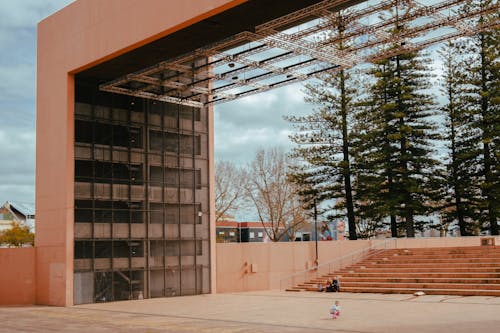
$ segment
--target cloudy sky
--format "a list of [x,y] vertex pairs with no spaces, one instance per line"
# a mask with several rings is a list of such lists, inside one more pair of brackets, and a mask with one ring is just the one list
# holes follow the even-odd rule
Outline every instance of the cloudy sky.
[[[36,99],[36,28],[39,21],[69,4],[73,0],[0,0],[0,205],[7,200],[34,204]],[[257,149],[273,145],[282,146],[287,150],[290,146],[288,136],[291,127],[282,119],[285,114],[305,114],[311,108],[303,102],[303,97],[300,91],[300,85],[292,85],[260,95],[250,96],[239,101],[218,105],[215,112],[216,157],[233,161],[238,164],[248,163]]]
[[[34,203],[36,96],[36,28],[39,21],[66,6],[74,0],[0,0],[0,157],[0,205],[7,200],[25,203]],[[287,136],[291,133],[291,126],[283,119],[283,115],[303,115],[311,112],[311,106],[304,102],[300,84],[294,84],[262,94],[250,96],[240,100],[218,105],[215,109],[215,124],[216,158],[232,161],[237,164],[246,164],[251,160],[258,149],[279,146],[287,150],[292,146]],[[434,62],[435,71],[439,72],[441,67],[439,62]]]
[[37,22],[68,4],[72,0],[0,0],[0,205],[7,200],[29,203],[34,203],[35,138],[35,122],[36,56],[36,28]]

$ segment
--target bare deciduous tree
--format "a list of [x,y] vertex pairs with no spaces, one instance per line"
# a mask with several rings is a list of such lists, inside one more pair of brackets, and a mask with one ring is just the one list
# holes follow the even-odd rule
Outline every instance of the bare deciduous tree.
[[236,167],[233,163],[226,161],[217,161],[215,168],[215,194],[216,216],[216,222],[220,220],[225,216],[234,212],[241,208],[242,204],[242,197],[244,194],[244,186],[246,179],[245,172],[243,169]]
[[287,234],[292,241],[295,237],[295,231],[303,225],[306,221],[306,215],[297,192],[296,185],[289,181],[288,171],[289,165],[288,160],[284,152],[278,148],[274,148],[269,150],[262,150],[258,151],[254,159],[249,166],[248,175],[248,182],[246,188],[246,194],[255,207],[259,218],[270,240],[274,241],[278,241]]

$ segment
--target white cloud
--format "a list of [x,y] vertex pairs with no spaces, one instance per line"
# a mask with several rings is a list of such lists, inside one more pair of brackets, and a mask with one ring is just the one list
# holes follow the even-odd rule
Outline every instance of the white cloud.
[[[36,26],[38,22],[73,1],[74,0],[4,0],[0,2],[0,49],[9,51],[6,53],[16,53],[22,50],[21,54],[19,54],[20,58],[28,59],[32,58],[34,64],[34,52],[26,53],[26,43],[29,42],[33,48],[36,42]],[[3,54],[2,57],[8,57],[8,54]]]
[[215,144],[216,158],[221,159],[232,160],[240,164],[244,164],[250,161],[258,149],[278,146],[288,150],[293,146],[288,137],[292,130],[291,126],[283,117],[289,115],[303,115],[311,112],[312,107],[304,102],[304,95],[301,91],[302,84],[294,84],[262,94],[250,96],[237,101],[216,106],[215,113]]
[[32,65],[24,63],[19,64],[5,65],[0,65],[0,102],[4,100],[15,100],[26,99],[34,100],[36,81],[36,73],[35,75],[36,68]]
[[32,131],[22,131],[15,129],[6,129],[0,128],[0,154],[1,158],[0,167],[0,202],[11,200],[26,202],[33,202],[34,194],[35,154],[35,133]]
[[27,27],[33,27],[36,23],[72,2],[74,0],[24,0],[8,1],[0,1],[0,27],[3,28],[8,27],[17,29]]

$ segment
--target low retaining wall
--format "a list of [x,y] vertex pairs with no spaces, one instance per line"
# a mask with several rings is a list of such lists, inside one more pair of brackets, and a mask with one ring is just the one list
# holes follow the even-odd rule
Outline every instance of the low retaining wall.
[[[316,253],[315,242],[281,242],[277,243],[218,243],[216,247],[217,267],[217,293],[280,289],[280,281],[282,277],[313,267]],[[360,240],[355,242],[343,241],[318,242],[319,263],[325,262],[326,258],[331,260],[370,246],[371,240]]]
[[[280,282],[283,278],[308,269],[313,266],[316,253],[315,242],[282,242],[278,243],[216,243],[216,280],[218,293],[247,291],[280,289]],[[482,237],[433,237],[429,238],[413,238],[383,239],[348,241],[318,241],[318,256],[320,265],[372,246],[389,249],[398,248],[462,247],[460,246],[480,246]],[[495,241],[498,246],[500,243],[500,237],[496,236]]]
[[35,303],[35,248],[0,248],[0,305],[30,305]]
[[[315,242],[285,242],[281,243],[216,243],[216,276],[217,292],[221,293],[260,290],[268,290],[279,289],[281,279],[294,273],[303,271],[313,266],[316,255]],[[6,249],[0,248],[0,305],[30,305],[35,303],[35,248],[16,248]],[[482,237],[448,237],[444,238],[422,238],[410,239],[402,238],[398,239],[318,242],[318,250],[319,264],[327,263],[336,259],[375,245],[388,248],[415,248],[440,247],[480,246]],[[500,246],[500,236],[495,236],[495,243]]]

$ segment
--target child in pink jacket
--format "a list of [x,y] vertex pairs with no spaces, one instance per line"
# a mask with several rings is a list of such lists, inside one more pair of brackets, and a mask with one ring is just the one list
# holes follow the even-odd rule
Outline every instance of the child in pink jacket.
[[335,301],[335,303],[330,309],[330,314],[331,314],[333,319],[337,319],[339,317],[340,313],[340,308],[339,301]]

